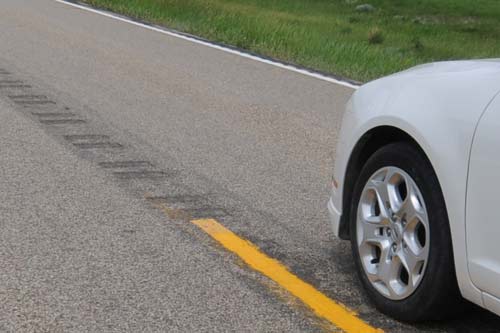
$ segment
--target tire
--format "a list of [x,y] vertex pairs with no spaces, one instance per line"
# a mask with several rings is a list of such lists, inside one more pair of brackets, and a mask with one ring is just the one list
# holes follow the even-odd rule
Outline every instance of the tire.
[[[410,322],[429,320],[440,320],[451,316],[463,309],[465,303],[460,294],[456,276],[449,223],[443,195],[437,178],[430,163],[422,152],[411,143],[399,142],[384,146],[375,152],[368,160],[363,167],[353,192],[350,215],[350,235],[352,250],[358,275],[370,299],[378,310],[398,320]],[[404,218],[394,217],[385,220],[378,204],[381,202],[377,186],[372,192],[371,184],[378,184],[383,179],[390,185],[381,185],[381,194],[384,188],[397,189],[398,193],[393,202],[399,202],[397,198],[409,197],[410,187],[412,192],[412,198],[418,197],[417,202],[407,203],[405,207],[417,206],[419,217],[412,220],[413,227],[406,229],[402,225],[408,226],[411,222],[403,220],[409,216],[403,214]],[[376,229],[374,237],[383,239],[383,243],[370,243],[371,229],[365,229],[373,226],[366,222],[378,213],[380,217],[373,220],[387,222],[391,227]],[[415,265],[402,265],[404,256],[424,257],[428,258]],[[384,246],[377,250],[379,244],[389,244],[385,241],[393,242],[389,250]],[[388,183],[397,181],[409,182],[399,186]],[[390,212],[391,204],[386,201],[387,212]],[[409,274],[405,267],[415,267]],[[392,177],[391,180],[372,177]],[[405,236],[411,243],[405,244]],[[410,247],[416,250],[408,254]],[[395,194],[394,190],[386,190],[390,193]],[[381,276],[389,282],[382,282]],[[427,220],[422,224],[418,219]],[[379,170],[383,176],[377,176]],[[420,251],[420,255],[412,254]],[[404,259],[406,263],[412,261]]]

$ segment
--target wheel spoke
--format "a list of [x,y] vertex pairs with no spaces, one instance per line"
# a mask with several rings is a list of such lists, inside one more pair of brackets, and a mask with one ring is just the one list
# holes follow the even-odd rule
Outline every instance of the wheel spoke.
[[415,287],[415,282],[416,284],[419,275],[417,269],[422,263],[426,258],[420,254],[416,254],[408,248],[409,249],[401,249],[397,251],[396,256],[397,256],[408,273],[408,283],[411,287]]
[[420,204],[416,190],[413,186],[407,186],[407,195],[405,199],[402,203],[398,211],[397,212],[398,216],[402,217],[404,216],[407,221],[411,221],[417,219],[420,221],[425,221],[423,216],[424,212]]
[[388,191],[389,202],[392,213],[397,215],[397,213],[401,208],[403,204],[402,198],[400,196],[399,190],[395,184],[399,181],[403,183],[407,186],[407,181],[405,176],[399,172],[398,172],[396,168],[389,168],[386,176],[385,181]]
[[374,222],[365,222],[363,228],[362,232],[363,234],[362,241],[371,243],[376,242],[380,242],[381,233],[380,232],[381,224]]
[[383,282],[388,291],[390,296],[393,297],[397,296],[398,293],[394,290],[393,283],[396,277],[396,275],[399,269],[399,262],[393,258],[388,258],[379,264],[379,268],[377,273],[379,280]]
[[368,239],[366,242],[373,245],[378,247],[380,250],[380,255],[379,262],[376,266],[375,270],[371,272],[368,272],[368,277],[370,281],[374,282],[378,282],[380,281],[385,283],[389,274],[390,256],[390,241],[385,239]]
[[387,209],[387,205],[389,202],[389,197],[387,185],[384,181],[374,180],[370,183],[370,184],[368,188],[369,189],[373,191],[375,193],[377,202],[380,210],[380,216],[383,218],[389,218],[390,215],[388,210]]

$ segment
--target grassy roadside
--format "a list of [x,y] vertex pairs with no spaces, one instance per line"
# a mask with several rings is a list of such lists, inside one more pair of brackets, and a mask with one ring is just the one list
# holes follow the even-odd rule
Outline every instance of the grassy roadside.
[[[496,0],[272,0],[84,0],[85,3],[172,28],[297,64],[361,81],[366,81],[422,63],[438,60],[500,57],[500,2]],[[375,9],[364,7],[365,11],[355,9],[366,2]]]

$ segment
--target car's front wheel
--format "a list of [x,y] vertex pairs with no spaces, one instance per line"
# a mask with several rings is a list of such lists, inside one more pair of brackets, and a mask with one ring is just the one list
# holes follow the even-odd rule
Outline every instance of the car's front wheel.
[[455,274],[449,224],[445,204],[437,178],[430,163],[420,150],[410,143],[400,142],[382,147],[369,158],[362,170],[353,192],[350,216],[350,230],[352,250],[354,255],[359,276],[369,296],[379,310],[395,318],[406,321],[416,321],[442,318],[455,312],[462,303],[458,288]]

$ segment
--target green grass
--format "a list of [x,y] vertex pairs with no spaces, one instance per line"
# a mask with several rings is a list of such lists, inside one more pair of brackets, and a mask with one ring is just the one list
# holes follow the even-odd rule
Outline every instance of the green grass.
[[[369,1],[343,0],[84,0],[88,4],[217,41],[222,42],[261,54],[315,69],[348,77],[355,80],[366,81],[422,63],[439,60],[500,57],[500,0],[373,0]],[[356,5],[368,3],[376,7],[374,12],[356,12]]]

